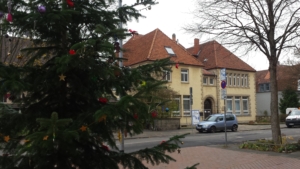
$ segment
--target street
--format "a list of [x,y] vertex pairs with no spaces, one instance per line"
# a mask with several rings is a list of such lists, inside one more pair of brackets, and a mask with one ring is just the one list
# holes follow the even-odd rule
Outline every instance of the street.
[[[184,144],[180,147],[194,147],[198,146],[219,145],[225,145],[225,132],[209,133],[200,133],[193,131],[194,132],[188,135],[182,140]],[[227,131],[227,144],[240,143],[244,141],[250,140],[265,139],[271,139],[271,130],[254,130],[250,131],[241,131],[235,132]],[[154,146],[160,143],[164,140],[169,140],[167,139],[171,137],[163,136],[165,137],[151,137],[147,138],[127,139],[125,141],[125,152],[131,152],[145,148]],[[296,128],[281,128],[282,135],[291,136],[295,138],[294,141],[300,138],[300,131],[298,127]],[[121,146],[117,142],[118,147]],[[190,133],[191,131],[186,130]]]

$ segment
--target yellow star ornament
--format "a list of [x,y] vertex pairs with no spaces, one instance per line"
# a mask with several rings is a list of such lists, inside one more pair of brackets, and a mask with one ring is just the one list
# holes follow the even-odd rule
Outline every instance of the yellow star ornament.
[[59,77],[60,82],[61,81],[65,81],[66,75],[65,77],[62,73]]
[[9,136],[4,136],[4,141],[7,142],[11,139],[10,138]]
[[82,125],[80,129],[82,131],[86,131],[87,130],[87,126]]
[[47,135],[43,137],[43,140],[47,140],[48,139],[48,135]]

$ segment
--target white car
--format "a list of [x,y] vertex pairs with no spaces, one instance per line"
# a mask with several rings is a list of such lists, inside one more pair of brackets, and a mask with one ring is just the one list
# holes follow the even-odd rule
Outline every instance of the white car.
[[286,118],[286,125],[289,129],[290,128],[296,125],[300,125],[300,110],[298,109],[294,110],[292,110],[288,115]]

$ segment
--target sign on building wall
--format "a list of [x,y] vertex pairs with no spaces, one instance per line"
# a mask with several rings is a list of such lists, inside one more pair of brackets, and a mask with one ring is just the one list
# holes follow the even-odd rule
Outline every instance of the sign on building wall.
[[298,81],[298,85],[297,90],[300,91],[300,78]]
[[200,114],[199,110],[192,110],[192,125],[197,125],[200,121]]

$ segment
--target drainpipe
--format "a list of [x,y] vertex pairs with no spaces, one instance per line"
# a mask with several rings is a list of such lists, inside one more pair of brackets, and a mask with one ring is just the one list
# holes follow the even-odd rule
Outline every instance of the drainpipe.
[[216,82],[216,97],[217,105],[216,103],[217,111],[216,113],[220,113],[219,110],[219,103],[218,99],[219,101],[218,92],[218,88],[217,75],[215,72],[216,71],[214,71]]

